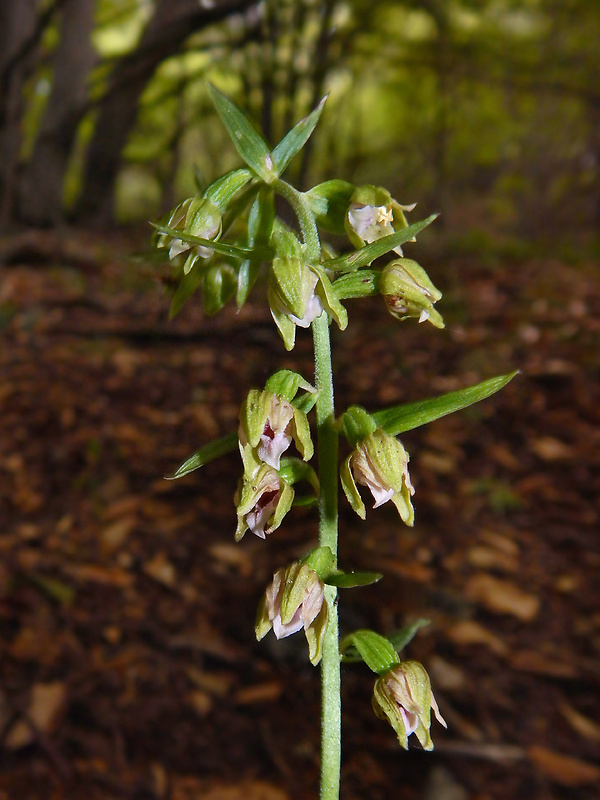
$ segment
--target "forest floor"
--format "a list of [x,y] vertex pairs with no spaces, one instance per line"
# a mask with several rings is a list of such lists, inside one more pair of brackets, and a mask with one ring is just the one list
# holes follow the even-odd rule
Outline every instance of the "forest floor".
[[[78,245],[39,261],[24,251],[0,270],[0,800],[302,800],[317,797],[319,704],[318,672],[307,662],[303,637],[254,642],[255,605],[273,571],[314,546],[316,525],[312,509],[295,509],[266,543],[249,534],[236,545],[233,495],[240,470],[239,455],[229,455],[178,481],[163,480],[202,443],[235,429],[238,408],[247,391],[284,366],[312,375],[310,338],[303,332],[293,353],[286,354],[268,314],[256,302],[205,320],[193,301],[170,323],[164,289],[151,271],[116,256],[125,244],[79,236]],[[344,721],[343,800],[594,800],[600,785],[600,287],[597,264],[570,266],[549,260],[481,267],[474,258],[434,263],[429,272],[445,294],[440,306],[448,328],[397,322],[387,315],[379,298],[349,303],[350,326],[334,338],[338,409],[355,402],[372,409],[447,392],[517,368],[523,371],[506,389],[477,406],[404,435],[415,493],[416,527],[406,529],[389,506],[367,513],[366,525],[341,501],[341,562],[343,567],[381,570],[386,578],[372,587],[344,592],[339,608],[344,631],[369,626],[388,633],[421,616],[430,620],[406,651],[427,666],[448,731],[433,723],[434,753],[400,750],[392,730],[371,711],[372,675],[361,665],[343,666]]]

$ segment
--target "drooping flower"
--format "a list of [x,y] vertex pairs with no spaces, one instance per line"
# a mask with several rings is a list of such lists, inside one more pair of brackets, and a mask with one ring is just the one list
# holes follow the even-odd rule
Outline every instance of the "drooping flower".
[[[215,241],[220,237],[222,229],[222,216],[218,207],[210,198],[196,196],[187,199],[175,208],[168,220],[168,226],[180,230],[186,234]],[[189,253],[184,266],[184,273],[188,273],[199,258],[209,258],[213,253],[212,249],[202,245],[189,243],[180,238],[170,237],[169,258],[172,259],[183,253]],[[160,234],[163,238],[160,242],[161,246],[168,243],[169,237],[165,234]]]
[[240,411],[239,440],[243,459],[245,447],[249,446],[254,449],[258,462],[263,462],[278,470],[280,466],[281,455],[287,450],[293,440],[305,461],[309,460],[313,454],[313,447],[308,420],[306,414],[292,405],[287,399],[268,390],[261,391],[255,389],[250,391]]
[[328,608],[324,596],[324,585],[317,573],[305,563],[296,562],[286,568],[279,569],[273,576],[273,580],[267,589],[259,606],[255,629],[256,636],[259,641],[272,629],[277,639],[284,638],[303,629],[309,646],[309,659],[314,665],[318,664],[321,658],[323,636],[328,620]]
[[414,512],[410,498],[414,493],[414,488],[411,483],[408,468],[409,455],[397,438],[386,433],[381,429],[377,429],[362,440],[342,465],[341,478],[345,493],[356,513],[364,519],[366,515],[365,507],[355,483],[369,487],[374,500],[374,509],[391,500],[397,508],[401,518],[407,525],[412,526],[414,522]]
[[408,749],[408,738],[414,732],[425,750],[433,750],[433,743],[430,735],[431,717],[432,709],[436,718],[446,728],[446,723],[440,714],[436,701],[431,689],[430,679],[423,665],[415,661],[404,661],[391,669],[376,680],[372,701],[374,710],[378,717],[388,720],[397,734],[399,743],[404,749]]
[[418,318],[419,322],[423,322],[427,320],[437,328],[444,328],[444,323],[442,317],[432,305],[441,298],[442,293],[434,286],[426,272],[418,263],[411,259],[401,258],[393,261],[382,270],[380,285],[380,292],[384,297],[386,305],[391,314],[400,319],[405,319],[411,317]]
[[347,312],[335,295],[332,284],[324,269],[317,266],[306,264],[302,259],[291,256],[276,256],[272,263],[269,276],[268,297],[272,315],[287,350],[294,349],[296,326],[306,328],[325,311],[336,322],[342,331],[347,326]]
[[280,476],[276,470],[267,464],[263,463],[254,470],[246,470],[243,477],[237,500],[237,526],[235,536],[235,541],[240,541],[248,528],[258,537],[263,539],[279,527],[284,517],[291,508],[294,496],[294,489]]
[[[355,189],[346,216],[346,229],[351,242],[357,247],[372,243],[383,237],[398,231],[408,225],[403,212],[413,210],[416,204],[402,205],[393,199],[388,191],[384,188],[371,185],[365,185]],[[400,246],[393,248],[397,254],[402,255],[402,250]]]

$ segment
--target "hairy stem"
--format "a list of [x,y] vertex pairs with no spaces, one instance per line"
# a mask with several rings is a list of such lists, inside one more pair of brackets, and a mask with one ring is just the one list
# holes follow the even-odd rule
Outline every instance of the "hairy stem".
[[[319,544],[330,548],[337,558],[338,522],[337,489],[338,435],[334,425],[334,400],[328,315],[324,312],[312,323],[315,360],[315,380],[318,396],[316,407],[320,490],[319,507]],[[337,589],[327,585],[325,593],[329,609],[329,622],[324,637],[321,667],[322,684],[321,733],[321,800],[339,800],[341,753],[341,695],[338,616],[337,611]]]

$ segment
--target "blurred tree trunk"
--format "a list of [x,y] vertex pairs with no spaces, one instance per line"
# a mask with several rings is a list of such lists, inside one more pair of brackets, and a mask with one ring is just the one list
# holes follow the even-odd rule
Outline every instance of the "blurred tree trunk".
[[184,41],[194,32],[210,24],[247,9],[256,4],[256,0],[230,0],[212,4],[199,4],[197,0],[160,0],[151,19],[145,28],[137,48],[118,61],[111,76],[106,94],[100,102],[93,136],[87,151],[81,196],[77,211],[77,218],[84,223],[104,226],[113,221],[115,186],[121,164],[121,156],[137,115],[139,100],[150,79],[163,60],[179,51]]
[[54,55],[52,87],[46,110],[31,158],[25,169],[19,188],[19,204],[20,216],[28,222],[37,225],[57,224],[63,216],[63,191],[64,179],[79,123],[87,105],[87,81],[96,58],[91,39],[93,29],[95,0],[65,0],[61,13],[58,45]]
[[7,226],[12,216],[19,154],[21,143],[21,120],[23,108],[23,98],[22,91],[28,72],[28,66],[31,46],[35,39],[38,0],[0,0],[0,230]]

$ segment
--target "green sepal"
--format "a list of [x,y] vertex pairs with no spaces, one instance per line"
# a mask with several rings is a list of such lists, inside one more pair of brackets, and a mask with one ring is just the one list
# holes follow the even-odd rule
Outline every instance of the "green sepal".
[[311,465],[304,461],[294,457],[283,457],[280,462],[280,468],[277,473],[291,486],[301,481],[308,481],[317,494],[319,491],[319,481],[316,473],[314,469]]
[[277,371],[265,382],[265,389],[285,398],[291,402],[295,397],[300,388],[309,393],[316,393],[316,389],[298,373],[287,369]]
[[323,580],[333,572],[335,568],[335,557],[331,549],[327,546],[319,546],[311,551],[308,555],[300,560],[306,564],[317,573],[320,579]]
[[203,310],[209,316],[213,315],[220,311],[228,301],[232,298],[235,293],[237,282],[235,272],[231,266],[227,264],[221,263],[208,268],[204,278],[202,298],[203,302]]
[[337,570],[323,578],[324,583],[340,588],[351,588],[370,585],[375,583],[382,579],[383,575],[377,572],[361,571],[352,571],[348,572]]
[[274,170],[277,176],[280,176],[285,170],[294,156],[300,151],[311,135],[318,122],[327,98],[326,95],[312,112],[302,119],[290,130],[273,150],[271,154]]
[[[228,244],[221,241],[215,241],[192,235],[176,228],[156,223],[151,223],[158,231],[171,237],[187,243],[209,248],[223,255],[232,257],[237,259],[244,260],[257,255],[256,249],[250,249],[231,244]],[[269,248],[264,248],[258,252],[261,258],[267,259],[273,254]]]
[[348,501],[355,512],[361,519],[366,520],[366,509],[355,482],[350,466],[351,454],[342,463],[340,470],[340,476],[342,487]]
[[420,618],[413,623],[404,627],[398,631],[386,637],[390,642],[396,651],[398,652],[405,648],[415,636],[420,629],[430,624],[430,620],[424,618]]
[[346,273],[342,275],[333,282],[333,288],[336,296],[339,300],[348,299],[356,299],[369,296],[373,296],[380,293],[380,283],[381,271],[365,268],[355,271]]
[[378,675],[383,675],[391,669],[401,663],[396,651],[388,639],[370,630],[360,629],[346,636],[340,644],[340,651],[342,655],[342,660],[351,662],[364,661],[370,669]]
[[319,226],[330,233],[345,234],[345,219],[355,187],[351,183],[338,179],[333,179],[317,185],[304,194]]
[[278,298],[276,292],[271,283],[269,283],[268,290],[268,301],[273,319],[274,320],[284,344],[285,349],[290,351],[294,348],[296,332],[296,324],[290,319],[288,315],[281,311],[278,305]]
[[392,234],[383,237],[372,243],[365,246],[354,252],[327,261],[327,268],[336,271],[348,271],[355,270],[368,265],[377,258],[391,251],[412,239],[422,230],[429,225],[437,218],[438,214],[434,214],[423,220],[412,224]]
[[315,390],[316,391],[307,392],[297,397],[293,401],[293,405],[300,410],[307,414],[314,408],[319,396],[319,392]]
[[307,306],[311,297],[312,287],[310,282],[311,270],[300,258],[288,257],[276,257],[271,266],[272,281],[276,287],[277,291],[286,307],[295,316],[301,319],[305,315]]
[[173,475],[167,477],[166,480],[172,480],[180,478],[214,460],[226,454],[235,450],[238,445],[238,436],[237,432],[233,432],[210,442],[202,447],[184,462],[180,466]]
[[235,148],[241,157],[256,174],[266,182],[269,183],[276,178],[269,149],[265,141],[254,128],[244,114],[229,98],[211,85],[209,87],[213,103],[221,120],[228,132]]
[[347,311],[336,296],[333,286],[328,276],[323,268],[313,265],[310,269],[317,274],[319,279],[315,291],[321,300],[321,304],[330,317],[335,320],[338,326],[342,331],[346,329],[348,322],[348,316]]
[[224,212],[234,196],[241,189],[252,179],[252,173],[243,167],[232,171],[224,175],[219,178],[205,190],[204,197],[212,201],[218,208],[221,213]]
[[359,406],[350,406],[341,416],[337,424],[346,438],[352,448],[356,447],[358,443],[374,432],[378,426],[374,418],[363,408]]
[[387,433],[394,436],[406,431],[422,426],[449,414],[463,409],[494,394],[511,381],[520,372],[517,370],[510,373],[492,378],[470,387],[428,399],[398,406],[376,412],[372,415],[377,425]]

